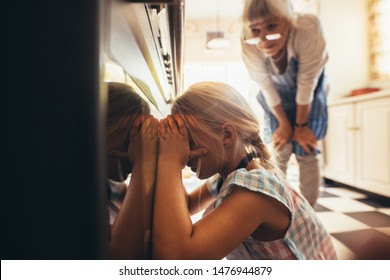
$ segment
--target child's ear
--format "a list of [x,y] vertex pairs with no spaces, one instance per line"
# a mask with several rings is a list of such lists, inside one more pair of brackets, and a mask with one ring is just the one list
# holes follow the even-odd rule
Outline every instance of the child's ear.
[[227,146],[234,144],[237,138],[237,132],[235,126],[231,125],[232,124],[225,123],[222,127],[223,136],[222,140],[224,145],[228,145]]

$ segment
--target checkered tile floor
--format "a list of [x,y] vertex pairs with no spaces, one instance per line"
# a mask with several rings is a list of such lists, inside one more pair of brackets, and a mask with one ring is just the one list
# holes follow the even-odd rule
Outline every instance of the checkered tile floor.
[[[362,259],[381,258],[390,259],[390,198],[380,197],[359,192],[358,190],[347,187],[340,184],[333,183],[331,184],[325,184],[320,189],[320,194],[315,207],[318,216],[332,236],[333,242],[339,259],[345,260],[352,259]],[[287,178],[294,188],[298,188],[298,170],[293,166],[288,171]]]
[[[340,186],[334,185],[320,188],[320,196],[315,207],[318,216],[332,236],[334,245],[336,249],[339,259],[374,258],[382,258],[383,252],[381,251],[387,249],[386,258],[390,256],[390,199],[383,199],[371,196]],[[379,245],[382,248],[374,248]]]
[[[384,198],[361,193],[356,190],[339,185],[333,184],[331,185],[325,185],[320,188],[320,195],[315,208],[318,216],[330,233],[339,259],[343,260],[356,259],[390,259],[390,198]],[[287,178],[293,187],[298,189],[298,170],[293,166],[288,169]],[[189,192],[199,184],[196,178],[192,177],[192,179],[186,179],[184,182]],[[192,216],[193,223],[201,218],[202,212]]]

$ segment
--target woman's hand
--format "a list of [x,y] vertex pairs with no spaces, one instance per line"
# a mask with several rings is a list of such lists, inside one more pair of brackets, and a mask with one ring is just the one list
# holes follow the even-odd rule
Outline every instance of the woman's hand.
[[292,138],[293,133],[292,128],[289,122],[285,122],[283,123],[281,122],[278,127],[273,134],[272,139],[273,144],[276,150],[278,150],[282,149],[287,142]]
[[309,155],[313,154],[311,150],[309,149],[317,150],[317,140],[310,128],[306,127],[302,127],[298,128],[295,128],[293,136],[293,140],[297,142],[304,150]]

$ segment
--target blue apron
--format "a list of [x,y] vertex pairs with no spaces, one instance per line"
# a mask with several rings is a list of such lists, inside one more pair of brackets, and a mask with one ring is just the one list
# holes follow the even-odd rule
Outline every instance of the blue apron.
[[[271,79],[281,99],[281,104],[293,128],[294,127],[296,115],[296,99],[297,85],[298,61],[294,58],[292,58],[285,72],[280,75],[274,75],[270,74]],[[317,140],[323,139],[327,131],[328,117],[326,95],[326,83],[324,75],[324,71],[322,71],[317,83],[314,94],[308,119],[308,127],[311,129]],[[272,135],[278,126],[278,122],[268,105],[261,90],[257,96],[257,99],[263,108],[266,127],[264,129],[264,140],[266,143],[270,143],[272,139]],[[299,144],[292,140],[293,147],[293,151],[296,155],[303,156],[308,155]],[[312,150],[313,154],[318,154],[320,150]],[[271,67],[270,62],[268,62],[267,68]]]

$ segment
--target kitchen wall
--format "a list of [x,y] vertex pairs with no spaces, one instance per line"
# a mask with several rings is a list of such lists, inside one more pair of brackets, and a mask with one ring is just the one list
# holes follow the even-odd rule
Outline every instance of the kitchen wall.
[[369,72],[368,33],[367,22],[368,24],[367,0],[320,0],[319,16],[322,22],[324,31],[328,46],[329,56],[329,60],[327,66],[327,71],[331,87],[330,91],[329,100],[338,99],[348,95],[351,90],[357,88],[366,87],[368,82]]

